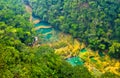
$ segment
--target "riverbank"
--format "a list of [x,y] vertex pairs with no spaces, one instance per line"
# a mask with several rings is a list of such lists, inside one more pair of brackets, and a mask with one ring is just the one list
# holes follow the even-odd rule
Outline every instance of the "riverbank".
[[37,19],[32,22],[35,24],[36,24],[40,22],[40,19]]

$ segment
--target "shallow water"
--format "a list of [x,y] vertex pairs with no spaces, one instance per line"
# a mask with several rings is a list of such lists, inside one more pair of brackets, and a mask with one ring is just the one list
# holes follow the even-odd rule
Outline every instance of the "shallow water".
[[87,52],[87,51],[84,47],[82,50],[79,51],[83,53],[86,52]]
[[37,34],[44,34],[52,31],[52,28],[41,28],[38,30],[36,30]]
[[49,26],[50,24],[44,21],[42,21],[40,22],[34,25],[36,26],[34,27],[43,26],[41,25],[45,26]]
[[[40,37],[40,42],[41,44],[44,44],[48,42],[54,41],[55,37],[58,35],[56,35],[48,32],[51,32],[55,30],[53,28],[40,28],[39,30],[36,30],[36,31],[38,35],[41,35],[39,36]],[[72,66],[76,66],[76,65],[83,65],[84,63],[83,63],[83,60],[80,57],[77,57],[77,56],[76,57],[72,57],[67,59],[66,61],[69,62]],[[38,27],[38,26],[50,26],[50,24],[46,22],[39,22],[39,23],[35,24],[35,27]],[[82,50],[82,52],[86,52],[86,49]],[[55,32],[57,32],[56,30]],[[48,33],[48,34],[47,33]],[[53,37],[54,37],[54,38]],[[51,38],[52,38],[52,39]],[[51,39],[51,40],[50,40]]]
[[68,62],[73,66],[79,65],[83,65],[84,63],[82,59],[76,56],[77,57],[72,57],[67,59],[66,61]]
[[[39,36],[40,42],[40,43],[44,44],[50,42],[51,40],[50,40],[51,38],[54,39],[55,36],[57,36],[52,33],[54,30],[53,28],[41,28],[37,30],[36,30],[38,38]],[[48,22],[42,21],[36,24],[34,24],[35,27],[42,26],[50,26],[50,24]],[[36,18],[35,18],[33,19],[38,19]],[[51,41],[55,41],[53,40]]]

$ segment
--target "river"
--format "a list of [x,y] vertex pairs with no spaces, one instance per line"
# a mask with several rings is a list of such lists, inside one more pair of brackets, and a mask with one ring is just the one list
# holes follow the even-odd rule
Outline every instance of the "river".
[[78,40],[77,39],[73,39],[72,36],[66,34],[55,30],[51,27],[53,26],[50,26],[50,24],[46,22],[41,20],[41,19],[36,18],[33,16],[32,15],[32,10],[30,6],[28,5],[26,5],[26,10],[30,15],[30,22],[34,23],[35,28],[34,28],[37,33],[37,35],[35,35],[39,38],[39,42],[38,44],[42,45],[46,45],[46,44],[55,49],[55,53],[62,55],[63,55],[64,58],[74,66],[75,65],[82,65],[83,63],[82,59],[81,59],[78,57],[76,57],[76,53],[77,55],[76,51],[79,51],[82,47]]
[[[82,48],[85,48],[85,45],[84,44],[79,42],[77,39],[73,39],[71,35],[66,34],[59,31],[54,30],[52,26],[48,23],[44,21],[43,21],[40,19],[32,16],[32,10],[30,6],[29,5],[25,5],[26,7],[26,11],[31,14],[29,21],[33,23],[34,24],[34,28],[37,34],[36,36],[40,39],[39,40],[38,44],[41,46],[48,45],[53,48],[54,48],[56,54],[57,54],[63,57],[68,62],[72,65],[74,66],[79,65],[83,65],[87,67],[90,72],[93,72],[91,73],[97,76],[95,77],[99,77],[102,73],[101,71],[98,71],[102,69],[97,70],[99,69],[96,67],[99,63],[100,66],[103,62],[98,59],[98,58],[102,59],[99,56],[92,52],[90,51],[92,50],[87,49],[87,50]],[[91,58],[90,59],[90,54],[93,57]],[[104,66],[103,67],[102,71],[105,69]],[[106,68],[106,69],[110,67],[109,66],[107,67]],[[115,72],[113,72],[117,74],[115,69]],[[112,62],[108,63],[111,64],[111,63]],[[96,60],[97,59],[99,60]]]

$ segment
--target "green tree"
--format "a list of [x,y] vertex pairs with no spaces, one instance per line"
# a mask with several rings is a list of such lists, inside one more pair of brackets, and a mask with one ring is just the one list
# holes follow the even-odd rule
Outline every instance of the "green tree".
[[111,56],[112,57],[119,59],[120,59],[120,43],[114,42],[113,43],[109,49],[109,53]]

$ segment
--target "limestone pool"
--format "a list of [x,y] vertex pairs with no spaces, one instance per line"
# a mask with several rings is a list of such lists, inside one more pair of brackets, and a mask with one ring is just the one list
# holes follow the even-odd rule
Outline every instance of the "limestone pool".
[[[42,21],[40,22],[36,24],[35,23],[35,27],[43,25],[45,26],[49,26],[50,24],[48,22]],[[34,20],[35,20],[35,19],[34,18]]]
[[79,65],[83,65],[84,64],[83,60],[79,57],[75,56],[77,57],[72,57],[67,59],[66,61],[68,62],[73,66]]
[[[80,65],[84,65],[84,61],[78,56],[76,56],[66,59],[67,63],[68,62],[73,66]],[[84,53],[88,51],[84,48],[85,49],[80,50],[80,53]]]
[[[34,24],[35,28],[38,27],[42,26],[42,27],[36,30],[37,35],[42,43],[49,41],[52,36],[53,36],[53,33],[52,33],[54,29],[53,28],[45,28],[45,26],[47,27],[48,26],[51,24],[48,23],[44,21],[40,21],[39,23],[36,24]],[[44,26],[44,27],[43,26]],[[42,28],[43,27],[43,28]]]
[[[51,37],[53,42],[54,37],[53,39],[53,37],[57,36],[58,35],[54,35],[52,32],[55,30],[52,28],[48,28],[46,27],[51,25],[50,24],[44,21],[40,21],[39,23],[33,25],[36,27],[45,26],[47,26],[43,28],[39,28],[37,31],[36,29],[37,35],[38,36],[40,40],[40,44],[41,43],[45,44],[46,42],[50,42]],[[71,57],[66,59],[66,61],[72,65],[73,66],[79,65],[83,65],[84,63],[82,59],[80,57],[76,56],[75,57]],[[56,30],[56,32],[57,32],[57,31]],[[86,51],[86,50],[85,49],[85,51]],[[82,51],[81,50],[81,52],[82,52]]]

